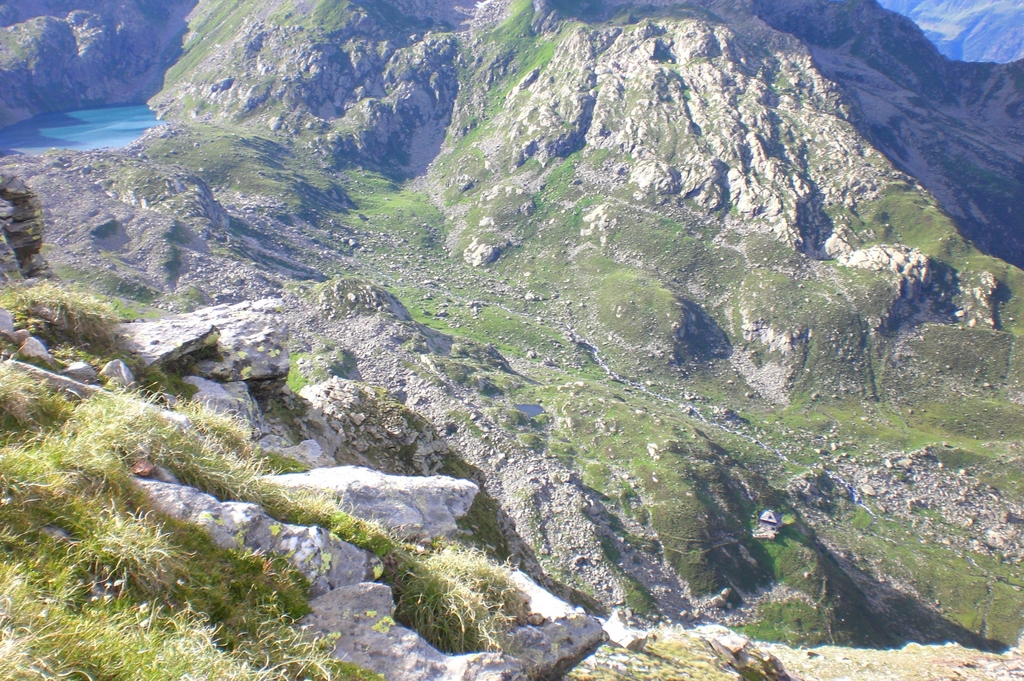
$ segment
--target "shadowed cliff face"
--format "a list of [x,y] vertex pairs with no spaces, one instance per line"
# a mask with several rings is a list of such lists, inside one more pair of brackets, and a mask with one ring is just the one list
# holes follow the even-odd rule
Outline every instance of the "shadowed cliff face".
[[944,209],[955,218],[962,233],[982,250],[1020,266],[1024,263],[1024,217],[1018,209],[1024,193],[1024,64],[999,65],[952,62],[941,56],[911,21],[880,8],[874,1],[831,2],[814,0],[784,0],[780,2],[759,2],[757,12],[770,25],[806,41],[821,73],[839,85],[858,114],[850,120],[897,167],[911,175],[941,201]]
[[40,113],[68,110],[82,107],[143,101],[161,89],[163,72],[178,56],[186,16],[195,3],[191,0],[117,2],[113,0],[82,0],[77,2],[16,0],[0,7],[0,20],[6,27],[0,34],[0,124],[7,125]]

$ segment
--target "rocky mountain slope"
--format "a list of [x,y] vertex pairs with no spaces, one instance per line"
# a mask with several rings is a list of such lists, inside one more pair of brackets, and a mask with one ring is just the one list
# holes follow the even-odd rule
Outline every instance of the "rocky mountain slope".
[[65,111],[82,107],[142,101],[160,90],[164,71],[175,60],[180,49],[180,38],[186,27],[185,17],[195,3],[191,1],[167,2],[140,0],[125,3],[102,0],[70,3],[57,0],[6,0],[0,7],[0,67],[3,94],[0,100],[0,122],[7,125],[40,113]]
[[944,55],[954,60],[1005,63],[1024,59],[1024,12],[1018,3],[986,0],[884,0],[881,4],[886,8],[912,18],[924,31]]
[[[1017,66],[954,64],[941,57],[913,24],[868,2],[593,3],[494,1],[467,15],[433,3],[224,3],[208,0],[192,9],[181,53],[152,102],[170,122],[125,150],[3,158],[0,168],[23,178],[43,207],[52,238],[44,254],[62,278],[168,312],[280,296],[292,328],[290,385],[297,394],[334,377],[384,386],[465,456],[463,472],[483,487],[498,520],[473,532],[497,558],[511,557],[551,590],[599,613],[620,607],[636,622],[727,623],[763,640],[884,646],[952,640],[981,649],[1013,646],[1024,628],[1021,588],[1021,286],[1022,87]],[[769,507],[786,517],[773,539],[757,534],[757,514]]]

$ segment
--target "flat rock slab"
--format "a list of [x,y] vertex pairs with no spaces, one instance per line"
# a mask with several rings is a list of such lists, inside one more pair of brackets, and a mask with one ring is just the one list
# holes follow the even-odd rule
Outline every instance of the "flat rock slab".
[[204,308],[188,314],[173,316],[158,320],[124,324],[119,327],[120,344],[127,350],[139,356],[146,366],[171,362],[210,347],[216,347],[218,357],[202,359],[196,363],[196,372],[202,377],[223,382],[277,380],[287,377],[290,366],[289,356],[283,347],[288,337],[287,326],[281,314],[282,302],[276,298]]
[[390,587],[377,583],[364,583],[338,588],[310,602],[312,613],[301,620],[300,625],[304,630],[319,634],[336,636],[333,654],[337,659],[353,663],[381,674],[388,681],[516,681],[526,678],[515,663],[498,654],[483,653],[451,656],[439,652],[415,632],[396,623],[394,619],[394,603]]
[[348,511],[359,518],[376,521],[411,538],[419,540],[453,536],[457,531],[456,521],[467,513],[479,489],[473,482],[443,476],[413,477],[387,475],[365,468],[348,466],[318,468],[305,473],[269,476],[269,480],[286,487],[303,487],[327,490],[335,493]]
[[139,357],[146,367],[168,363],[212,345],[217,341],[219,334],[217,329],[210,321],[190,315],[181,315],[158,320],[123,324],[118,327],[119,343],[123,349]]
[[146,493],[155,509],[171,517],[195,524],[206,531],[216,545],[222,548],[243,548],[282,555],[311,582],[311,594],[315,597],[337,588],[360,583],[380,575],[380,562],[370,553],[340,540],[323,528],[294,525],[277,522],[256,504],[240,502],[223,502],[192,487],[133,477],[133,482]]

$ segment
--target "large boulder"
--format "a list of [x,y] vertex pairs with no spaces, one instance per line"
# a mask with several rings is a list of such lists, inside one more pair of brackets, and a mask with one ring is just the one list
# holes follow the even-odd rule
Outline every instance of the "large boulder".
[[196,363],[197,373],[207,378],[220,381],[273,381],[284,380],[288,375],[290,367],[289,355],[285,347],[288,339],[288,330],[282,314],[282,301],[278,299],[266,299],[258,301],[209,308],[192,313],[209,320],[221,332],[217,344],[219,358],[202,360]]
[[268,476],[269,481],[287,487],[302,487],[326,490],[335,493],[345,508],[357,517],[378,522],[412,539],[421,540],[454,536],[457,531],[456,521],[467,513],[479,489],[473,482],[442,476],[420,477],[391,476],[365,468],[349,466],[318,468],[305,473]]
[[516,665],[496,654],[445,655],[434,648],[415,632],[397,624],[394,619],[394,603],[390,587],[383,584],[365,583],[334,590],[310,602],[311,613],[300,621],[300,626],[311,633],[335,636],[333,656],[381,674],[388,681],[512,681],[526,678]]
[[517,659],[528,672],[531,679],[559,679],[608,639],[601,621],[572,606],[551,594],[539,586],[524,573],[514,572],[513,580],[526,597],[531,620],[538,623],[514,628],[510,634],[511,644],[508,648],[514,651]]
[[318,439],[326,455],[342,463],[364,466],[395,474],[412,475],[429,475],[438,471],[448,452],[448,445],[425,418],[411,411],[384,391],[357,382],[334,377],[318,385],[304,387],[300,394],[311,406],[303,420],[307,431],[306,437]]
[[375,578],[380,575],[380,563],[372,554],[340,540],[325,529],[277,522],[258,505],[241,502],[223,502],[192,487],[134,477],[134,482],[148,497],[153,508],[171,517],[195,524],[208,533],[215,544],[222,548],[248,548],[254,551],[282,555],[311,582],[311,594],[315,597],[337,588],[352,585]]
[[204,308],[188,314],[174,316],[159,320],[138,322],[122,325],[119,330],[123,347],[139,356],[147,366],[175,361],[209,348],[209,356],[197,357],[194,366],[196,373],[205,378],[223,382],[246,381],[281,381],[287,377],[290,366],[289,355],[285,348],[288,337],[287,326],[281,314],[282,302],[276,298]]

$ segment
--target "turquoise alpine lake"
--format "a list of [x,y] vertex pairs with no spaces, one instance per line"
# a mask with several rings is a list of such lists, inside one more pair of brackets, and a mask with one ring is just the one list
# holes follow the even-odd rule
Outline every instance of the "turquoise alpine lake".
[[123,147],[138,139],[146,129],[165,124],[156,118],[156,113],[144,105],[133,105],[42,114],[0,130],[0,150],[7,152],[18,152],[29,155],[39,155],[51,149],[85,150]]

